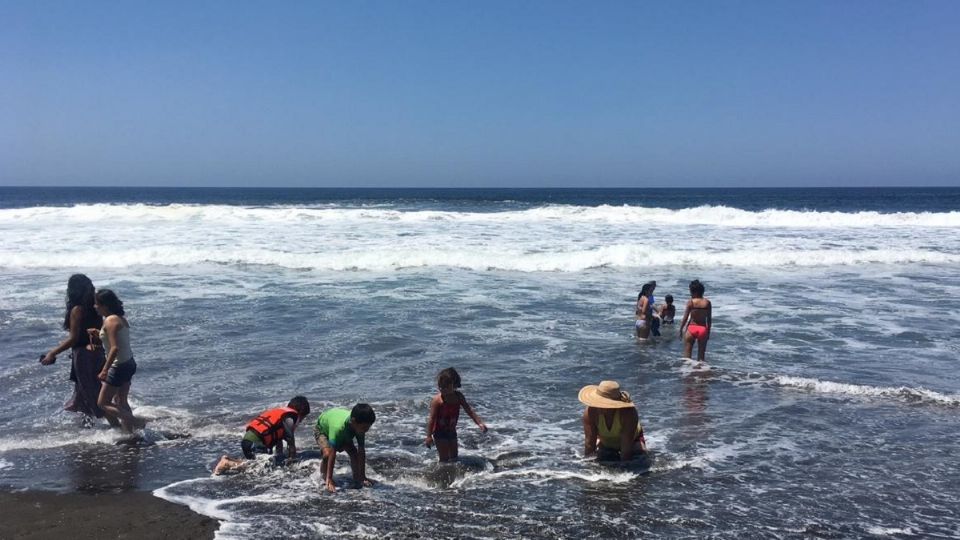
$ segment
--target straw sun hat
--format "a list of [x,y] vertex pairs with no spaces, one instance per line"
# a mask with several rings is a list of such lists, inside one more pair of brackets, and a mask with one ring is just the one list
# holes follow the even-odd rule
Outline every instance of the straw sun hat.
[[606,408],[624,408],[635,407],[628,393],[621,390],[618,382],[614,381],[601,381],[599,385],[588,385],[579,390],[578,400],[589,407]]

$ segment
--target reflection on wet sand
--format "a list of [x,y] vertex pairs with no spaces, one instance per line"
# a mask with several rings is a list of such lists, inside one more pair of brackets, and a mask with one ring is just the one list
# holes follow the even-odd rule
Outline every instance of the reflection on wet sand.
[[680,431],[686,439],[692,442],[709,439],[711,431],[710,427],[712,419],[708,412],[708,405],[709,399],[708,386],[713,374],[709,371],[696,371],[685,375],[682,379],[683,390],[681,399],[684,413],[679,423]]
[[125,447],[98,445],[77,445],[64,448],[63,462],[67,464],[71,484],[76,491],[94,493],[131,491],[139,488],[142,475],[141,466],[143,449],[133,445]]

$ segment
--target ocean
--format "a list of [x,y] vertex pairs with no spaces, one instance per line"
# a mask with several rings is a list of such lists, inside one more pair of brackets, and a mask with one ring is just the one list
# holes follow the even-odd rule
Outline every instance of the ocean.
[[[437,190],[101,188],[0,188],[0,488],[91,492],[145,490],[224,521],[217,537],[474,538],[853,538],[960,538],[960,344],[960,188]],[[78,271],[118,293],[127,310],[138,369],[131,392],[135,413],[150,420],[141,440],[131,441],[99,422],[91,429],[61,407],[71,391],[67,354],[51,367],[36,360],[61,340],[66,279]],[[378,418],[367,438],[368,474],[379,483],[373,489],[349,490],[347,458],[337,461],[338,493],[324,494],[317,458],[277,469],[261,459],[243,474],[213,478],[211,468],[222,454],[238,455],[244,422],[300,393],[309,398],[314,412],[296,434],[307,458],[316,458],[311,426],[322,409],[371,402]],[[621,468],[583,458],[578,389],[605,379],[618,380],[638,405],[652,459]],[[681,313],[691,279],[701,279],[715,308],[706,368],[697,369],[681,356],[681,341],[668,326],[661,338],[639,343],[633,336],[633,305],[642,282],[657,280],[657,301],[672,293]],[[459,425],[461,463],[440,465],[422,440],[436,373],[449,365],[461,372],[464,395],[491,429],[483,435],[464,414]]]

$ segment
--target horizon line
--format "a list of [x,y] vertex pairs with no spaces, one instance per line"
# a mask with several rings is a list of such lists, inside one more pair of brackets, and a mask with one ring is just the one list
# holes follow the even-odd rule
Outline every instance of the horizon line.
[[858,185],[847,186],[825,185],[751,186],[681,186],[677,187],[663,186],[614,186],[600,187],[578,186],[536,186],[514,187],[477,186],[473,187],[433,186],[263,186],[210,185],[206,186],[189,185],[149,185],[80,184],[76,185],[0,185],[0,189],[8,188],[19,189],[63,189],[96,188],[145,189],[183,189],[190,190],[213,189],[268,190],[289,189],[341,190],[345,189],[362,190],[612,190],[644,190],[649,189],[660,190],[745,189],[766,189],[770,190],[793,189],[826,189],[830,190],[883,188],[888,189],[928,189],[935,188],[960,189],[960,185]]

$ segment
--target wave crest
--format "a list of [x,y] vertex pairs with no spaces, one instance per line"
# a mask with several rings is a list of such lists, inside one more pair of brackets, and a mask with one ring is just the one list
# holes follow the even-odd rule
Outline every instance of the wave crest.
[[787,376],[779,376],[774,379],[774,384],[818,393],[837,394],[855,396],[893,398],[916,403],[925,403],[956,407],[960,406],[960,395],[949,395],[923,388],[899,387],[881,387],[824,381],[818,379]]
[[619,245],[592,249],[549,253],[500,250],[496,249],[426,249],[408,250],[393,248],[328,252],[296,253],[262,249],[221,250],[173,247],[169,246],[110,251],[95,250],[64,253],[7,253],[0,257],[0,267],[15,268],[73,268],[79,259],[96,268],[123,268],[133,266],[186,266],[209,263],[233,266],[255,265],[307,270],[332,271],[390,271],[403,269],[448,267],[479,271],[492,270],[526,272],[576,272],[599,268],[628,268],[652,266],[668,259],[675,267],[723,267],[746,268],[839,266],[847,265],[920,263],[960,264],[960,255],[919,249],[860,250],[737,250],[722,252],[659,250],[644,245]]
[[43,207],[0,209],[0,222],[43,222],[47,221],[88,223],[104,221],[134,222],[155,221],[178,222],[253,223],[376,222],[439,222],[482,223],[488,222],[511,223],[547,223],[551,222],[665,225],[701,225],[738,228],[870,228],[934,227],[960,228],[960,212],[907,212],[885,213],[873,211],[849,212],[832,212],[768,209],[760,211],[751,211],[723,206],[702,206],[682,209],[630,206],[582,206],[552,205],[529,209],[488,212],[466,212],[369,208],[284,206],[252,207],[242,206],[173,204],[164,206],[140,204],[95,204],[66,207]]

